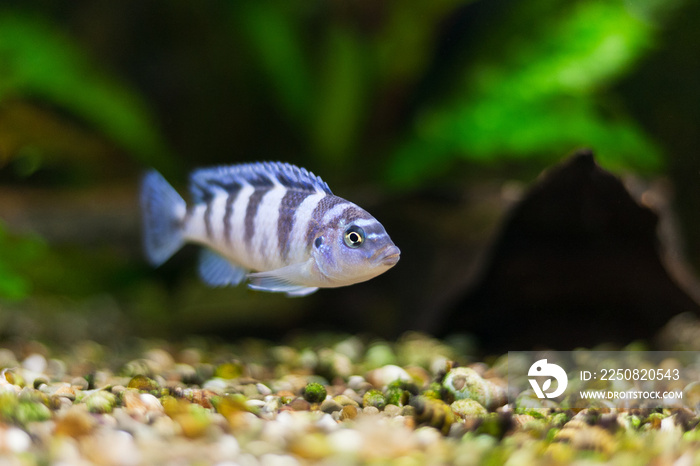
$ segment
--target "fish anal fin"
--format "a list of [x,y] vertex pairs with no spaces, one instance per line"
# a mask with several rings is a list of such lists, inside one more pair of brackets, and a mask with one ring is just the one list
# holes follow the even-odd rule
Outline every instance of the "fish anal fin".
[[203,249],[200,254],[198,271],[201,279],[207,284],[214,287],[233,285],[237,285],[246,278],[247,270],[233,264],[224,257],[209,249]]
[[319,287],[311,287],[299,284],[296,280],[300,276],[304,276],[308,269],[309,263],[299,263],[269,271],[252,273],[248,274],[250,282],[248,286],[252,289],[261,291],[274,292],[283,292],[290,296],[296,297],[301,296],[305,296],[316,291]]

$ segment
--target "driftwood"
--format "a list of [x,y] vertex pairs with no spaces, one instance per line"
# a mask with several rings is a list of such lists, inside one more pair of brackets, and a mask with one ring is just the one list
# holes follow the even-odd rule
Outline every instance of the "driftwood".
[[548,347],[564,349],[609,342],[623,344],[639,339],[649,340],[673,317],[684,312],[697,315],[700,307],[672,278],[662,262],[657,235],[657,215],[635,201],[618,178],[599,167],[590,151],[580,151],[560,165],[548,170],[542,178],[509,213],[483,272],[470,291],[464,294],[448,312],[443,322],[443,333],[463,331],[475,334],[483,348],[494,350],[514,350]]

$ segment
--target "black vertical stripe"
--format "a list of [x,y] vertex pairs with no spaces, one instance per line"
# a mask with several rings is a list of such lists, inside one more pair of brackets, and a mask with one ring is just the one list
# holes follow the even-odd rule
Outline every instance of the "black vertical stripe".
[[224,226],[224,239],[227,244],[231,246],[232,240],[232,231],[233,227],[232,223],[233,207],[241,188],[240,183],[232,183],[227,186],[228,196],[226,202],[226,206],[223,220]]
[[211,192],[207,191],[203,191],[201,201],[206,204],[206,207],[203,215],[203,219],[205,224],[205,229],[208,240],[213,240],[213,232],[211,220],[213,201],[214,197]]
[[208,239],[213,241],[213,232],[211,218],[212,214],[213,198],[207,199],[206,207],[204,213],[204,217],[206,233]]
[[287,260],[289,253],[290,243],[289,238],[293,229],[296,216],[296,211],[299,206],[312,192],[288,190],[283,197],[280,203],[277,227],[278,247],[283,261]]
[[262,198],[273,186],[256,188],[249,197],[244,220],[244,242],[249,251],[251,251],[251,247],[252,239],[255,233],[255,221]]

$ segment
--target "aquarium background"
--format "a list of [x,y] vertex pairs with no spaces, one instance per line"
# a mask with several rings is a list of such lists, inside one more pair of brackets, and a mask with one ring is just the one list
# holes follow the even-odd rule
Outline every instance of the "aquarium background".
[[[389,337],[409,329],[435,331],[433,324],[474,284],[507,212],[537,180],[540,173],[583,146],[594,150],[598,164],[623,179],[642,204],[652,206],[662,218],[661,251],[683,265],[688,289],[700,264],[700,188],[700,112],[699,5],[695,2],[646,0],[418,1],[267,0],[261,1],[19,1],[5,0],[0,6],[0,338],[41,338],[66,343],[83,338],[117,342],[135,335],[177,340],[199,334],[229,339],[247,336],[277,337],[302,331],[367,332]],[[198,166],[279,159],[305,167],[322,177],[337,195],[353,200],[379,218],[403,253],[397,267],[370,282],[298,299],[235,288],[209,289],[196,276],[196,248],[189,246],[157,270],[147,265],[141,253],[138,183],[145,169],[157,168],[184,194],[188,172]],[[464,319],[455,332],[469,333],[469,319]]]

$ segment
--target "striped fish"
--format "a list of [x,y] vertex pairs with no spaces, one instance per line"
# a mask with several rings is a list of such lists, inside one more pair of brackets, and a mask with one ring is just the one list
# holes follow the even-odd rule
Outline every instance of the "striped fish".
[[141,194],[145,254],[149,262],[156,267],[166,261],[187,242],[204,245],[199,262],[199,275],[210,286],[236,285],[247,279],[252,289],[274,292],[284,292],[290,296],[304,296],[320,288],[345,286],[368,280],[386,271],[398,262],[400,253],[381,224],[367,212],[356,205],[333,194],[325,182],[305,169],[284,163],[265,162],[194,170],[190,177],[192,204],[188,206],[182,198],[157,171],[151,171],[143,178]]

